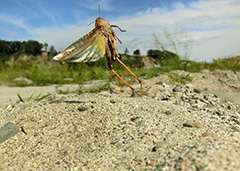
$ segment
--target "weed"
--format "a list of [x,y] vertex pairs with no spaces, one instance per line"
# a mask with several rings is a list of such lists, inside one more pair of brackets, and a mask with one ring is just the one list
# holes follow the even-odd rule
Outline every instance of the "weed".
[[17,94],[18,98],[19,98],[20,102],[25,102],[19,94]]

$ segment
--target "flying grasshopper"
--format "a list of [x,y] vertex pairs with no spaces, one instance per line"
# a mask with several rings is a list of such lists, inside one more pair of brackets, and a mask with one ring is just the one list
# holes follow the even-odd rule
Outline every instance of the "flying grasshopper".
[[68,47],[62,52],[55,56],[53,59],[57,61],[60,60],[67,60],[71,62],[83,62],[96,61],[105,56],[106,56],[108,62],[108,66],[111,71],[129,87],[130,87],[132,91],[132,95],[130,96],[134,96],[134,90],[132,86],[131,86],[125,81],[112,69],[112,65],[111,63],[116,61],[116,60],[128,70],[139,82],[142,89],[142,81],[123,63],[119,58],[119,56],[117,52],[117,40],[121,43],[122,43],[120,39],[116,36],[116,34],[113,29],[113,27],[114,27],[118,28],[121,32],[125,32],[125,30],[122,30],[119,26],[115,25],[110,25],[108,21],[100,17],[98,17],[95,21],[95,28],[90,32],[81,38],[79,39]]

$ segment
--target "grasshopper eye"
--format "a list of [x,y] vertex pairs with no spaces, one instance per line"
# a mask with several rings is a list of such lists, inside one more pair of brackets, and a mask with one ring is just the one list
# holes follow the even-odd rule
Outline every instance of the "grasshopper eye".
[[99,26],[98,27],[99,30],[103,30],[103,26],[101,25]]

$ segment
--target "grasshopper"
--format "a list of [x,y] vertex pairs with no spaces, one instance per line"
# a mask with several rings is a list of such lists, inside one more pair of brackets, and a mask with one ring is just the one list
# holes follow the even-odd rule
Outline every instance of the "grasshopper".
[[132,91],[132,95],[130,96],[134,96],[134,90],[132,86],[131,86],[118,75],[112,68],[112,62],[115,62],[116,60],[128,70],[139,82],[142,89],[142,81],[123,63],[119,58],[119,56],[117,52],[117,40],[121,43],[122,43],[120,39],[116,36],[116,34],[113,29],[113,27],[114,27],[118,28],[121,32],[125,32],[125,30],[122,30],[119,26],[115,25],[110,25],[108,21],[100,17],[98,17],[95,21],[95,28],[90,32],[81,38],[79,39],[68,47],[62,52],[55,56],[53,59],[57,61],[60,60],[67,60],[71,62],[83,62],[96,61],[105,56],[106,56],[108,62],[108,66],[111,71],[129,87],[130,87]]

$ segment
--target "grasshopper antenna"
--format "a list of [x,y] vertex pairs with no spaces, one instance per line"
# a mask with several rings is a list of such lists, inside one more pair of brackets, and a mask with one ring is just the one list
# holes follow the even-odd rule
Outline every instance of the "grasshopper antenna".
[[94,23],[95,21],[92,22],[87,25],[88,26]]
[[100,8],[100,4],[98,4],[98,7],[99,17],[101,17]]
[[[99,17],[101,17],[100,8],[100,4],[98,4],[98,9]],[[87,25],[88,26],[94,23],[95,21],[92,22]]]

